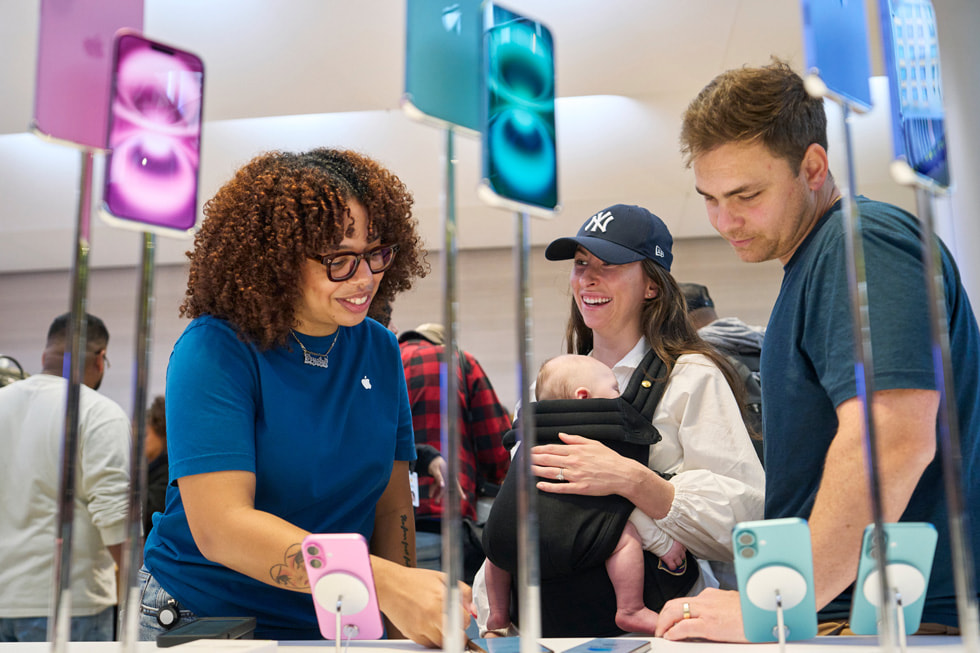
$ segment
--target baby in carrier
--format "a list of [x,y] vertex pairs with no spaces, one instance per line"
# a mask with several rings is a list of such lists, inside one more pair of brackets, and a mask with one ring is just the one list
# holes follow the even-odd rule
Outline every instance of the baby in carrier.
[[[538,492],[541,580],[569,575],[602,563],[614,588],[616,602],[615,625],[624,631],[654,633],[659,615],[644,604],[644,550],[631,516],[637,510],[624,497],[565,495]],[[589,406],[602,408],[613,417],[611,427],[621,430],[627,429],[615,412],[620,404],[620,387],[611,369],[593,357],[568,354],[551,359],[542,366],[536,381],[536,414],[541,415],[543,407],[569,408],[569,402],[556,402],[551,400],[591,399]],[[517,567],[516,508],[513,501],[516,470],[519,465],[516,458],[488,519],[484,534],[484,546],[488,558],[485,571],[489,608],[488,631],[500,631],[510,625],[511,578]],[[648,432],[634,441],[604,442],[609,446],[646,464],[649,457],[649,445],[660,439],[650,423],[646,422]],[[678,575],[686,573],[686,549],[678,542],[665,537],[670,542],[660,559],[661,568]],[[582,433],[573,426],[560,428],[564,432]]]

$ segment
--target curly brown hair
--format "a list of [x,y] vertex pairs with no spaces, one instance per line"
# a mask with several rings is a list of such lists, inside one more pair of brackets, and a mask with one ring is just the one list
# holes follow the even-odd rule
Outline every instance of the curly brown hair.
[[[665,375],[669,376],[678,358],[683,354],[702,354],[709,358],[722,372],[734,394],[744,421],[747,416],[746,391],[743,383],[727,358],[699,336],[688,316],[685,297],[679,285],[672,275],[659,264],[650,259],[644,259],[641,263],[646,276],[660,288],[657,296],[643,303],[641,320],[645,339],[664,363]],[[566,351],[571,354],[588,354],[593,348],[593,331],[586,325],[573,296],[565,335]],[[750,431],[751,436],[759,435]]]
[[285,343],[291,328],[296,327],[295,311],[301,297],[300,283],[303,261],[333,249],[354,230],[348,203],[356,199],[368,214],[368,239],[399,246],[392,266],[386,271],[373,301],[390,302],[397,293],[410,289],[414,280],[427,274],[428,266],[412,212],[413,198],[401,179],[375,161],[354,151],[319,148],[304,153],[270,152],[257,156],[241,168],[204,206],[205,219],[195,237],[194,249],[186,253],[191,262],[187,290],[179,315],[194,318],[206,313],[226,320],[237,328],[241,338],[265,349]]

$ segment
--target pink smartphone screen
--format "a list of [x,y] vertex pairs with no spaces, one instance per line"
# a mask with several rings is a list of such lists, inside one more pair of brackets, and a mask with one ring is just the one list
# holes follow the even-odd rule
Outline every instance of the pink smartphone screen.
[[199,58],[192,54],[154,43],[136,35],[124,34],[118,38],[110,127],[104,198],[107,210],[114,216],[171,229],[186,230],[195,226],[196,214],[203,79],[203,67]]
[[141,30],[143,26],[143,0],[41,0],[33,122],[33,128],[43,135],[89,148],[101,149],[106,147],[106,122],[110,81],[113,35],[122,28]]

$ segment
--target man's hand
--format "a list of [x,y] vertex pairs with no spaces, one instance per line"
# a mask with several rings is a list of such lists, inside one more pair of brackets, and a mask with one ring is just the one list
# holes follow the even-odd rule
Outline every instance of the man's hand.
[[[433,484],[430,486],[429,499],[436,503],[440,502],[445,491],[446,483],[448,476],[448,464],[445,458],[441,456],[436,456],[429,465],[428,470],[429,475],[433,477]],[[462,485],[457,483],[459,490],[460,496],[464,495]]]
[[446,486],[446,478],[448,475],[448,468],[447,461],[441,456],[437,456],[430,463],[427,471],[433,479],[429,492],[429,498],[432,502],[436,503],[440,502]]

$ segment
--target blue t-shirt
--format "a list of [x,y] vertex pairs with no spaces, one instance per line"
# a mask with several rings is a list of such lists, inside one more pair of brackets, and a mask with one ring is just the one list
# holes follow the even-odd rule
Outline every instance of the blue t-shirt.
[[[228,322],[205,315],[192,321],[175,344],[167,372],[166,403],[170,476],[165,512],[157,515],[145,548],[145,564],[158,582],[184,606],[199,616],[256,616],[256,637],[279,639],[316,639],[320,637],[311,596],[271,586],[203,558],[190,533],[178,486],[181,476],[238,469],[256,474],[255,507],[314,533],[359,533],[371,540],[376,503],[388,484],[394,460],[415,460],[412,420],[399,350],[394,334],[370,318],[355,327],[341,327],[326,368],[307,366],[297,344],[262,351],[240,340]],[[327,352],[335,336],[319,338],[303,336],[305,346],[312,352]]]
[[[838,204],[822,217],[784,268],[784,279],[767,328],[761,362],[766,471],[766,518],[809,517],[821,477],[826,453],[838,428],[835,407],[857,395],[843,217]],[[915,217],[891,205],[858,198],[863,238],[875,389],[936,389],[919,224]],[[951,254],[940,244],[953,373],[960,432],[966,509],[974,514],[968,534],[974,545],[980,542],[980,479],[977,468],[980,458],[980,344],[977,323]],[[916,487],[901,521],[927,521],[937,528],[939,538],[922,622],[956,625],[958,621],[951,563],[948,520],[940,457],[938,453]],[[847,619],[851,597],[849,589],[823,609],[820,619]]]

